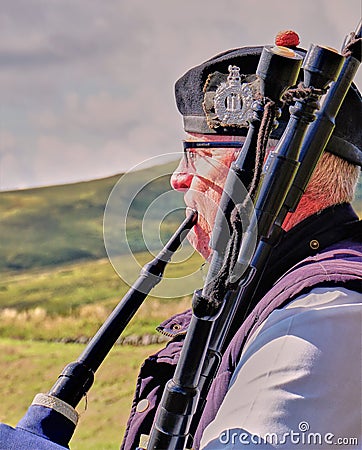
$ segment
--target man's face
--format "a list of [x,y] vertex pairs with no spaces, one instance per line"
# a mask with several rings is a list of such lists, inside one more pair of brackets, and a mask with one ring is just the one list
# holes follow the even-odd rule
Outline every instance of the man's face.
[[[217,210],[230,165],[236,158],[240,149],[238,148],[211,148],[188,148],[185,152],[185,156],[180,162],[177,168],[171,178],[171,185],[175,190],[185,192],[184,196],[184,200],[187,207],[197,210],[198,214],[198,222],[187,236],[192,245],[205,259],[209,258],[211,251],[209,244]],[[244,138],[228,136],[209,136],[193,134],[189,140],[204,141],[242,141]]]

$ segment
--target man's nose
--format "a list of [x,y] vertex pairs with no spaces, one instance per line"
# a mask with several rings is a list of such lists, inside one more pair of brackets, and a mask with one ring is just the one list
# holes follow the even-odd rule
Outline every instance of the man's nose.
[[177,168],[173,173],[171,177],[170,182],[172,188],[177,191],[185,191],[189,189],[193,178],[193,174],[189,172],[187,168],[183,162],[181,162]]

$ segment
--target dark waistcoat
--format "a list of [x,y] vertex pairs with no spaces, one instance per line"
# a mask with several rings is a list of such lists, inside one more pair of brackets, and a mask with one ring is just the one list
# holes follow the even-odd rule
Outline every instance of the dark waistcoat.
[[[318,286],[336,287],[341,286],[362,292],[362,262],[361,223],[357,223],[356,217],[347,204],[340,207],[329,209],[313,220],[308,219],[303,228],[299,227],[290,235],[289,242],[285,241],[275,252],[271,261],[279,261],[277,266],[271,265],[271,269],[265,274],[264,292],[261,292],[261,299],[235,335],[223,357],[222,362],[211,388],[204,411],[195,436],[194,447],[196,449],[204,429],[214,418],[228,389],[230,379],[238,363],[245,342],[274,309],[283,307],[298,296]],[[166,383],[173,375],[183,343],[183,339],[192,314],[190,310],[172,317],[161,324],[158,330],[174,337],[166,346],[143,363],[137,381],[136,390],[121,450],[132,450],[138,447],[141,435],[149,435],[157,407],[159,403]],[[319,240],[319,253],[308,244],[312,240]],[[293,241],[299,244],[289,254],[284,248],[293,248]],[[355,240],[347,240],[343,238],[355,234]],[[298,235],[303,230],[303,239]],[[274,282],[279,275],[283,275],[279,280]]]

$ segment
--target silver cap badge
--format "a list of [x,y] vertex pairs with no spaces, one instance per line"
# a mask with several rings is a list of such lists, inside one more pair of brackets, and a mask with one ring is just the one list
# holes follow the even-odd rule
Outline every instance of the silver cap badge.
[[253,92],[249,84],[245,83],[241,83],[240,70],[238,66],[228,66],[229,74],[226,82],[221,84],[216,90],[214,100],[214,107],[216,115],[219,118],[221,126],[247,126],[249,121],[253,116],[252,105],[254,100],[253,97]]

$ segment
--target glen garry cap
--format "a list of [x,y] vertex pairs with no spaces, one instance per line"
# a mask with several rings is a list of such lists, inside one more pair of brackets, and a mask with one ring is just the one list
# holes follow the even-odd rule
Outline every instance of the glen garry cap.
[[[240,69],[240,76],[242,83],[249,83],[256,79],[255,74],[263,46],[255,46],[232,49],[221,53],[188,71],[176,82],[175,87],[176,104],[183,117],[185,131],[204,134],[238,135],[245,136],[247,132],[247,123],[242,124],[238,127],[225,125],[215,114],[216,102],[212,104],[210,99],[215,99],[218,95],[223,100],[222,88],[226,92],[229,88],[227,84],[231,85],[238,75],[235,69]],[[336,125],[326,150],[354,164],[362,166],[362,97],[356,86],[352,84],[336,118]],[[282,116],[278,119],[279,125],[271,134],[270,138],[279,139],[283,133],[289,120],[288,105],[282,109]],[[307,54],[305,50],[291,45],[290,47],[298,54],[303,57]]]

